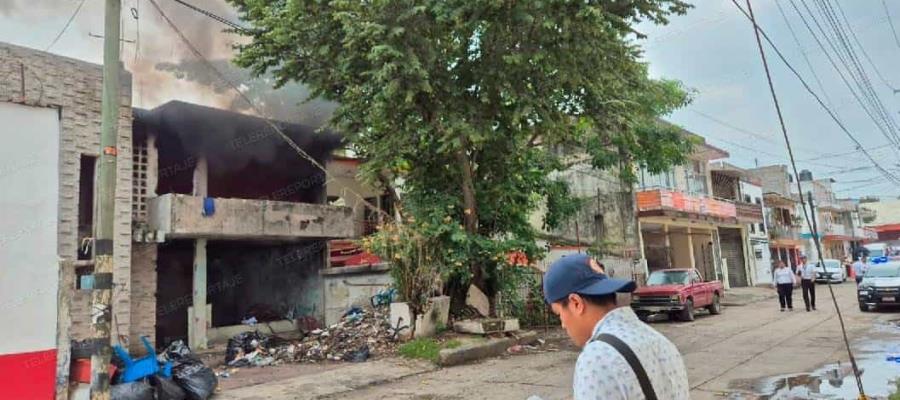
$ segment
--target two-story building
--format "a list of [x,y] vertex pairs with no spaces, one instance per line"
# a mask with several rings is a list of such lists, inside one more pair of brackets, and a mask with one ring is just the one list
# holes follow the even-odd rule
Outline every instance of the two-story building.
[[[239,331],[243,320],[252,317],[268,326],[294,329],[294,320],[324,320],[326,306],[321,271],[327,264],[328,239],[352,237],[356,232],[352,207],[326,205],[326,175],[320,168],[342,142],[338,135],[293,123],[275,122],[281,133],[262,118],[173,100],[151,110],[134,110],[134,173],[132,194],[135,242],[132,268],[133,302],[139,302],[140,332],[154,336],[159,347],[177,339],[187,339],[192,348],[205,348],[208,342],[224,340]],[[302,153],[288,144],[282,133],[295,143]]]
[[718,161],[711,164],[711,176],[713,184],[713,197],[726,200],[735,204],[738,221],[744,224],[741,234],[743,240],[739,243],[735,240],[738,235],[726,235],[733,228],[721,227],[727,233],[721,237],[729,238],[722,242],[724,254],[729,263],[729,272],[741,275],[741,271],[736,266],[747,265],[747,282],[732,280],[732,284],[744,282],[743,286],[771,283],[769,243],[764,214],[764,205],[763,192],[760,180],[746,170],[723,161]]
[[787,165],[772,165],[747,170],[750,174],[759,180],[762,186],[766,225],[768,230],[770,259],[774,261],[782,261],[792,269],[798,266],[800,258],[804,251],[806,242],[801,236],[801,229],[802,215],[798,213],[799,205],[796,194],[791,190],[793,182],[793,176],[788,173]]
[[[742,202],[716,198],[710,161],[723,159],[729,156],[727,152],[706,143],[702,137],[687,131],[683,133],[694,138],[696,143],[688,162],[656,174],[643,170],[639,171],[639,181],[636,195],[643,256],[648,271],[667,268],[696,268],[708,279],[721,279],[727,287],[752,285],[754,275],[751,271],[746,249],[748,241],[746,223],[762,219],[761,206]],[[739,188],[737,179],[731,179],[731,197],[738,199]],[[716,175],[734,177],[732,172],[724,172]],[[718,190],[727,190],[724,183]]]

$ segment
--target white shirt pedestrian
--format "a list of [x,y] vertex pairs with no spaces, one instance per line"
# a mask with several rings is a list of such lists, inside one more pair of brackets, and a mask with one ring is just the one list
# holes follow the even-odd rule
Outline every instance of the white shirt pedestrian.
[[773,275],[774,277],[775,284],[793,284],[795,281],[794,275],[790,269],[786,267],[779,267],[781,268],[776,268]]
[[815,264],[811,263],[807,263],[800,269],[799,274],[802,280],[812,280],[815,278],[816,274]]
[[[640,321],[630,307],[619,307],[608,313],[595,326],[592,337],[605,333],[615,336],[626,343],[636,355],[649,377],[657,398],[669,400],[689,400],[689,386],[685,364],[676,346],[660,333],[648,325]],[[575,400],[640,400],[645,398],[639,382],[635,373],[621,354],[609,344],[599,341],[588,341],[577,360],[573,385]]]
[[862,277],[868,269],[868,265],[861,260],[858,260],[854,262],[852,266],[854,273],[856,277]]

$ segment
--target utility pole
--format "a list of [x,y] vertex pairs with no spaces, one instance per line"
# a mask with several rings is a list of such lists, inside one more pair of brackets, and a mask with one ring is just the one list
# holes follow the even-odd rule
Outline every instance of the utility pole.
[[110,400],[110,378],[108,371],[111,355],[113,264],[113,249],[117,163],[117,143],[120,100],[120,56],[119,51],[121,0],[106,0],[105,13],[101,135],[98,180],[98,188],[97,227],[95,233],[95,253],[94,282],[91,294],[91,336],[92,340],[91,369],[91,400]]

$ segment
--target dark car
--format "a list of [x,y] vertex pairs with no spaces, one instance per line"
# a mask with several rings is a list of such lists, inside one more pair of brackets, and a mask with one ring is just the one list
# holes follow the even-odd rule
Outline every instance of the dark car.
[[900,305],[900,262],[894,261],[870,266],[858,288],[858,295],[860,310],[867,311],[876,309],[882,305]]

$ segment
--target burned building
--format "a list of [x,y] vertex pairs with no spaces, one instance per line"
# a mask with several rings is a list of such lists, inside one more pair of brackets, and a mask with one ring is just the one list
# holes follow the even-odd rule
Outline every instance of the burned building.
[[155,337],[158,346],[177,339],[187,339],[193,348],[205,348],[208,342],[228,338],[248,318],[290,328],[296,320],[324,320],[324,298],[319,270],[327,264],[327,239],[353,237],[354,227],[351,208],[326,205],[326,175],[321,167],[342,141],[338,135],[297,124],[275,122],[276,129],[265,119],[173,100],[152,110],[134,110],[133,206],[134,236],[132,274],[132,309],[141,326],[135,330]]

